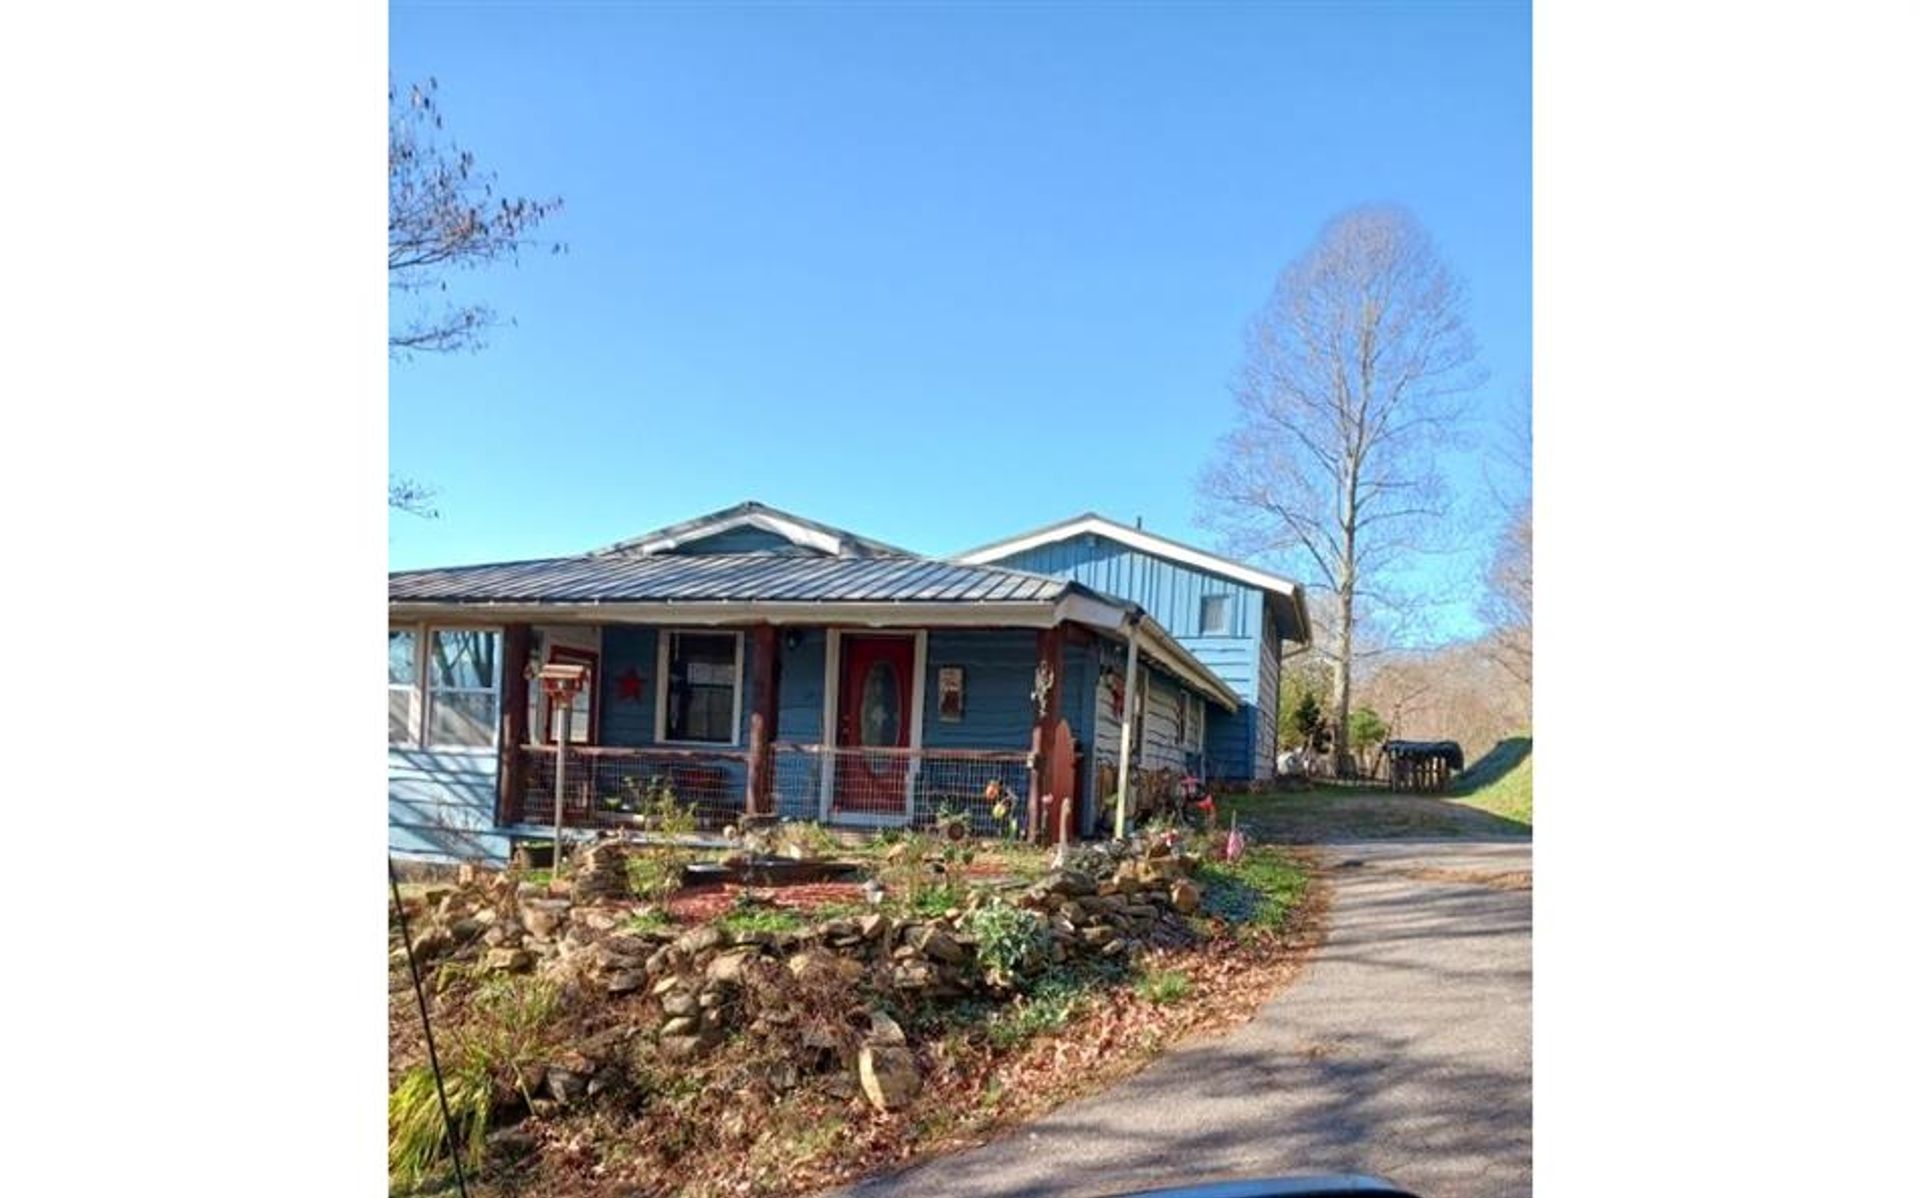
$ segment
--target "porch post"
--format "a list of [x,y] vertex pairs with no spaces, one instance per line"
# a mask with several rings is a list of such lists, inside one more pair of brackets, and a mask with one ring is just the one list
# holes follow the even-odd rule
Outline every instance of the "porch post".
[[768,815],[774,812],[772,743],[777,737],[777,705],[779,664],[777,630],[772,624],[759,624],[751,630],[752,660],[754,676],[748,738],[747,814],[752,815]]
[[1058,839],[1059,807],[1071,804],[1072,795],[1054,792],[1055,809],[1049,817],[1040,801],[1053,784],[1055,773],[1053,758],[1056,730],[1060,723],[1060,688],[1063,681],[1062,654],[1062,628],[1056,625],[1039,631],[1036,646],[1036,705],[1030,753],[1033,764],[1029,776],[1029,841],[1045,843]]
[[520,822],[525,792],[525,772],[521,748],[528,740],[529,682],[526,671],[531,648],[531,628],[527,623],[506,624],[503,631],[503,653],[499,749],[498,790],[496,806],[496,825],[503,826]]
[[1134,710],[1136,699],[1138,632],[1137,622],[1128,627],[1127,655],[1124,680],[1123,717],[1120,737],[1115,824],[1115,840],[1124,839],[1126,834],[1129,782],[1133,749]]

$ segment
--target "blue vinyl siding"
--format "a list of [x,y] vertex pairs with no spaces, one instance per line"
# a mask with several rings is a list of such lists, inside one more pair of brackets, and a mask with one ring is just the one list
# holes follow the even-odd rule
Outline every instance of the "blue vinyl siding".
[[738,527],[679,545],[671,551],[676,554],[693,555],[767,553],[797,554],[823,556],[819,550],[797,545],[777,533],[753,527]]
[[[654,744],[655,714],[659,691],[658,638],[666,630],[632,625],[608,625],[603,632],[602,645],[601,711],[600,720],[601,744],[617,747],[642,747]],[[740,724],[734,730],[737,744],[744,745],[748,706],[754,674],[750,643],[743,637],[740,650],[746,659],[741,678]],[[643,680],[638,700],[620,698],[620,681],[630,669]],[[687,630],[725,632],[729,630]],[[783,715],[782,736],[786,735]]]
[[389,750],[389,849],[395,856],[443,861],[480,860],[503,865],[509,851],[506,837],[494,830],[498,767],[497,755],[493,749],[429,750],[391,746]]
[[[1073,579],[1106,594],[1139,603],[1200,662],[1226,682],[1244,705],[1232,716],[1209,704],[1206,749],[1210,773],[1233,779],[1270,777],[1273,767],[1271,711],[1277,696],[1277,638],[1266,594],[1257,588],[1146,553],[1094,533],[1000,557],[995,564]],[[1200,634],[1201,598],[1216,595],[1228,597],[1226,632],[1220,636]],[[1269,652],[1276,658],[1270,667],[1264,659]]]
[[[626,625],[615,625],[606,627],[602,636],[602,663],[600,723],[601,743],[611,746],[640,746],[652,743],[657,682],[657,631],[652,628]],[[629,671],[636,673],[642,682],[638,699],[621,699],[619,682]]]
[[[1037,655],[1037,633],[1032,629],[955,630],[934,629],[928,634],[926,684],[922,696],[926,714],[922,735],[923,748],[1026,749],[1030,746],[1033,723],[1032,695]],[[965,668],[964,716],[957,722],[942,721],[938,714],[938,669],[951,664]]]
[[[781,630],[780,635],[781,665],[779,679],[777,740],[813,744],[822,743],[825,700],[826,635],[821,628]],[[788,638],[796,638],[798,643],[789,649]]]

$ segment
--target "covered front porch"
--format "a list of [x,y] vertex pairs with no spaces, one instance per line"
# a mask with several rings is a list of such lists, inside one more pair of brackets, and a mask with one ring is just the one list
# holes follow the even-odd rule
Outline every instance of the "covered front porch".
[[[975,834],[1025,834],[1033,822],[1028,815],[1036,758],[1026,749],[868,749],[777,741],[769,747],[772,792],[767,809],[751,803],[748,751],[594,746],[570,746],[566,766],[564,828],[600,830],[645,830],[648,798],[664,786],[682,803],[691,805],[704,829],[735,825],[764,809],[777,818],[853,826],[926,828],[955,815],[964,816]],[[520,746],[519,803],[509,826],[525,835],[551,836],[560,750],[551,744]]]
[[[1209,706],[1234,711],[1236,694],[1139,607],[1050,575],[929,559],[751,503],[575,557],[404,572],[389,578],[389,845],[404,855],[504,857],[514,839],[552,836],[555,822],[578,831],[638,827],[667,792],[708,829],[781,818],[872,828],[922,827],[963,816],[977,833],[1044,840],[1096,831],[1108,800],[1140,779],[1203,772]],[[543,672],[580,688],[556,697],[538,679]]]

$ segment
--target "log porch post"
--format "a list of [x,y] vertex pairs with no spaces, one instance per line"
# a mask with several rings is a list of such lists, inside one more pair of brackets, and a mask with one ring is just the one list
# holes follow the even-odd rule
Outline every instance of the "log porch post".
[[[1072,795],[1051,789],[1056,779],[1056,737],[1060,722],[1061,687],[1064,681],[1061,626],[1056,625],[1039,631],[1036,644],[1036,691],[1043,678],[1047,682],[1041,702],[1036,705],[1031,744],[1032,767],[1029,776],[1029,841],[1051,843],[1059,838],[1060,810],[1071,807]],[[1051,812],[1045,810],[1041,801],[1046,793],[1053,793],[1054,806]]]
[[529,682],[526,671],[531,650],[531,627],[524,623],[510,623],[503,630],[502,693],[496,825],[520,823],[525,793],[525,769],[521,747],[528,739]]
[[748,734],[747,811],[748,815],[770,815],[774,812],[772,743],[777,737],[777,704],[779,660],[777,630],[772,624],[760,624],[751,629],[753,680]]

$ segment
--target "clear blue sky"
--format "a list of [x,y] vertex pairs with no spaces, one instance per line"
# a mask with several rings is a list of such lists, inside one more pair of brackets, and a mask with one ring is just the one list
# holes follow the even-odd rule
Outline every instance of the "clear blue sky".
[[[1138,5],[690,6],[419,4],[393,3],[390,70],[398,83],[435,75],[449,130],[510,192],[565,197],[550,231],[571,250],[470,276],[461,285],[516,320],[477,355],[419,357],[390,368],[391,467],[439,487],[442,519],[391,518],[393,568],[567,554],[751,497],[928,553],[949,553],[1091,508],[1200,544],[1193,479],[1228,422],[1243,330],[1282,267],[1334,212],[1364,201],[1397,201],[1416,212],[1469,287],[1487,381],[1485,411],[1511,401],[1531,372],[1530,17],[1525,3]],[[1479,454],[1464,453],[1452,470],[1465,499],[1485,490]],[[1432,586],[1444,590],[1473,575],[1471,552],[1435,564]],[[1464,591],[1440,625],[1454,635],[1475,630]]]

